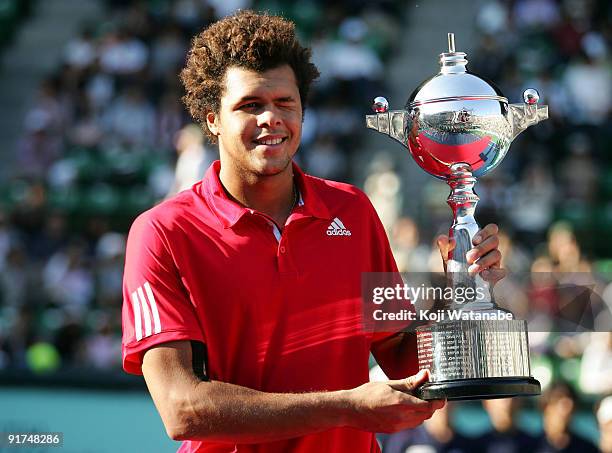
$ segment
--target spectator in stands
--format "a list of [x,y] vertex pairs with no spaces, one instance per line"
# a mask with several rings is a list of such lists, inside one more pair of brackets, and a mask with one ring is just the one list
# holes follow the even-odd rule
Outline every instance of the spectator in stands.
[[50,296],[52,301],[74,316],[74,320],[81,319],[93,299],[94,291],[94,280],[90,263],[86,257],[85,243],[75,240],[65,248],[54,254],[46,264],[43,273],[44,285]]
[[134,75],[143,70],[148,62],[149,50],[145,44],[130,33],[128,30],[122,28],[105,36],[100,49],[100,59],[101,69],[108,74],[123,75]]
[[104,137],[104,131],[100,116],[96,111],[91,99],[87,96],[85,92],[79,92],[75,100],[75,117],[71,125],[69,125],[67,132],[67,138],[69,145],[91,148],[99,145]]
[[580,387],[583,392],[590,394],[597,394],[601,395],[612,394],[612,332],[600,331],[602,332],[592,332],[589,334],[589,341],[584,351],[581,363],[580,382]]
[[376,210],[388,234],[399,217],[400,205],[400,198],[401,180],[393,167],[393,163],[390,157],[385,154],[380,154],[374,158],[370,165],[371,170],[364,184],[365,191]]
[[532,249],[544,241],[547,230],[553,219],[554,211],[555,186],[549,164],[541,159],[535,161],[525,169],[522,179],[511,188],[512,196],[512,205],[521,215],[513,216],[509,218],[517,232],[517,235],[526,246]]
[[339,181],[345,180],[347,175],[347,163],[342,151],[336,143],[332,135],[321,135],[314,143],[305,157],[306,165],[312,173],[324,178]]
[[17,232],[11,224],[11,223],[4,208],[0,205],[0,273],[4,270],[6,263],[6,259],[12,246],[17,239]]
[[571,421],[578,401],[576,393],[567,383],[559,381],[552,384],[541,398],[543,417],[544,434],[538,439],[536,447],[532,450],[526,450],[536,453],[595,453],[599,450],[593,444],[580,436],[572,432],[570,428]]
[[600,438],[599,447],[602,453],[612,453],[612,396],[608,396],[601,401],[596,414],[600,432]]
[[564,72],[563,81],[564,86],[568,93],[571,104],[571,114],[567,119],[573,124],[601,125],[606,122],[610,113],[612,104],[612,71],[610,71],[610,62],[606,55],[605,41],[602,46],[594,45],[595,49],[590,51],[591,55],[588,55],[586,51],[581,55],[572,59]]
[[176,72],[176,68],[183,63],[187,49],[187,44],[183,36],[179,27],[174,24],[169,24],[159,33],[157,33],[151,45],[151,72],[154,77],[160,77],[167,72],[171,71],[174,75]]
[[419,228],[416,222],[410,217],[401,217],[394,223],[390,238],[391,246],[400,272],[426,272],[429,270],[428,265],[430,251],[430,247],[420,242]]
[[92,65],[97,57],[97,46],[94,37],[94,33],[92,29],[88,27],[84,27],[81,31],[78,37],[71,39],[66,45],[64,49],[64,60],[66,64],[77,69],[82,70]]
[[204,136],[200,128],[194,124],[190,124],[181,129],[176,137],[176,150],[178,157],[175,169],[174,180],[172,187],[167,196],[171,196],[181,191],[189,188],[203,177],[205,171],[217,157],[217,153],[213,151],[210,146],[205,146],[204,140]]
[[482,402],[492,424],[493,430],[483,435],[476,443],[482,447],[482,453],[524,453],[533,451],[536,443],[536,439],[519,428],[516,424],[516,415],[520,404],[520,400],[516,398],[505,398],[501,399],[485,400]]
[[156,117],[156,124],[155,128],[157,133],[155,144],[160,150],[169,151],[173,149],[174,145],[174,141],[181,128],[185,125],[184,108],[180,102],[178,93],[174,92],[168,92],[161,97]]
[[564,197],[563,203],[578,202],[576,203],[588,205],[593,203],[597,194],[598,170],[592,154],[592,139],[585,134],[581,133],[576,133],[569,136],[567,140],[567,146],[569,151],[569,155],[561,166],[560,171],[560,181]]
[[44,262],[66,245],[68,241],[67,220],[66,215],[62,212],[58,211],[54,211],[48,213],[44,219],[44,227],[28,241],[27,246],[28,255],[34,262],[39,263]]
[[44,178],[50,167],[61,155],[63,145],[61,137],[52,130],[54,129],[51,113],[41,109],[33,109],[26,115],[25,124],[25,133],[19,142],[17,152],[18,173],[23,176],[34,178],[40,180]]
[[116,352],[121,347],[121,338],[112,329],[109,313],[103,312],[97,312],[94,321],[94,332],[84,340],[84,351],[86,364],[96,369],[108,369],[120,366],[120,360]]
[[[465,437],[454,429],[451,422],[452,408],[452,404],[447,404],[445,407],[437,411],[430,419],[425,421],[424,424],[414,429],[402,431],[388,436],[383,445],[383,449],[384,453],[475,453],[479,451],[477,440]],[[503,453],[509,453],[505,449]]]
[[20,242],[12,240],[5,257],[4,269],[0,273],[0,306],[20,308],[24,306],[28,302],[32,283],[32,277],[27,258],[24,248]]
[[365,38],[368,32],[368,27],[364,20],[359,17],[349,17],[342,22],[339,29],[340,39],[327,47],[327,65],[331,76],[339,80],[351,82],[352,90],[350,94],[356,98],[371,99],[374,94],[383,75],[383,67],[382,62],[376,53],[366,45]]
[[96,290],[95,294],[97,306],[103,309],[111,309],[120,305],[122,295],[122,289],[123,268],[125,249],[125,235],[115,232],[107,232],[102,235],[95,246],[95,270]]
[[545,28],[549,29],[558,23],[560,13],[558,4],[553,0],[518,0],[514,4],[512,12],[512,19],[516,27],[540,29]]
[[142,88],[136,85],[131,85],[124,91],[123,95],[113,102],[106,113],[104,119],[108,136],[111,143],[117,143],[131,147],[140,147],[153,145],[155,137],[155,111],[146,98]]

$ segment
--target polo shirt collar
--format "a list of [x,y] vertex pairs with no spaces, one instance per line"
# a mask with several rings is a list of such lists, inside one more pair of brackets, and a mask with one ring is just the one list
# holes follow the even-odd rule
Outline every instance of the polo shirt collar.
[[[211,209],[218,218],[225,228],[231,228],[246,214],[252,211],[232,200],[228,197],[219,179],[219,173],[221,164],[218,159],[210,166],[205,175],[202,182],[203,194]],[[312,181],[304,173],[294,161],[293,166],[294,179],[297,185],[299,192],[301,202],[292,215],[297,214],[301,217],[314,217],[324,219],[331,219],[328,209]]]

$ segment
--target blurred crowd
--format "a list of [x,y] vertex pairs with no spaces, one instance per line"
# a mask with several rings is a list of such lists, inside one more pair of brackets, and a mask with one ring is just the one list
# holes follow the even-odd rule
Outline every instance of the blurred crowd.
[[120,369],[121,285],[126,233],[134,217],[157,202],[194,184],[219,153],[205,140],[200,128],[192,123],[181,103],[182,88],[178,77],[192,36],[213,21],[241,7],[280,12],[295,21],[300,36],[313,47],[315,61],[323,75],[314,88],[304,123],[299,162],[310,173],[338,180],[352,179],[351,155],[360,137],[354,132],[361,129],[363,108],[382,87],[382,64],[393,54],[391,36],[400,25],[399,1],[312,3],[199,0],[106,0],[106,15],[87,25],[66,44],[56,70],[41,82],[36,99],[25,116],[22,135],[5,179],[0,182],[0,368],[46,370],[79,368]]
[[[398,0],[322,2],[185,0],[106,0],[106,13],[66,44],[56,70],[41,82],[37,98],[25,117],[22,136],[5,180],[0,181],[0,369],[27,369],[37,372],[83,368],[117,371],[120,367],[121,288],[126,232],[134,217],[158,201],[192,185],[219,154],[187,116],[181,102],[180,72],[191,37],[212,21],[241,7],[281,12],[295,21],[301,37],[312,46],[314,59],[321,72],[305,116],[299,162],[310,174],[359,184],[360,165],[369,165],[364,185],[387,230],[400,270],[410,272],[440,271],[441,261],[432,238],[448,227],[447,186],[430,178],[413,200],[423,213],[412,219],[403,212],[402,179],[392,160],[383,156],[364,163],[354,155],[362,141],[364,107],[384,88],[383,68],[396,53],[392,37],[411,22],[407,6]],[[537,325],[530,336],[534,374],[555,398],[543,398],[544,437],[511,436],[516,404],[502,401],[485,404],[493,425],[487,441],[476,443],[487,451],[520,451],[503,445],[520,441],[524,451],[591,451],[586,448],[565,450],[571,414],[578,406],[597,412],[603,451],[612,451],[612,401],[601,399],[612,392],[612,243],[607,240],[612,229],[612,162],[607,151],[612,147],[612,8],[607,0],[481,0],[475,26],[479,34],[478,47],[468,52],[469,69],[496,82],[511,102],[520,102],[524,88],[536,87],[549,110],[551,119],[525,131],[513,144],[511,152],[492,176],[478,181],[478,220],[482,225],[493,221],[503,226],[500,246],[509,275],[500,287],[511,295],[513,312]],[[449,408],[417,430],[384,439],[385,451],[480,451],[475,448],[460,450],[462,439],[454,430]],[[559,288],[589,288],[586,300]],[[568,293],[570,311],[563,311],[560,302]],[[416,445],[433,445],[433,449],[407,450]]]
[[[533,429],[538,422],[527,414],[520,416],[519,411],[523,401],[519,398],[486,400],[481,403],[488,418],[489,429],[476,435],[467,435],[455,427],[461,424],[457,417],[457,403],[449,403],[418,428],[386,436],[379,437],[384,453],[516,453],[520,452],[539,453],[568,452],[585,453],[612,452],[612,397],[606,397],[596,409],[596,416],[600,432],[600,440],[597,444],[572,431],[572,423],[578,403],[577,397],[573,389],[562,381],[552,385],[539,400],[539,408],[542,414],[542,429]],[[464,431],[468,431],[466,426],[470,421],[463,420]]]

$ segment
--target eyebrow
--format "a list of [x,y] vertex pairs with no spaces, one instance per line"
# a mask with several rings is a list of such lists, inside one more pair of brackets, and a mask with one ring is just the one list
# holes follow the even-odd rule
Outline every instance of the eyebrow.
[[[237,105],[250,101],[255,101],[260,100],[260,97],[256,96],[244,96],[237,101],[236,104]],[[279,102],[295,102],[295,98],[291,96],[282,96],[284,97],[280,97],[274,98],[274,101]]]

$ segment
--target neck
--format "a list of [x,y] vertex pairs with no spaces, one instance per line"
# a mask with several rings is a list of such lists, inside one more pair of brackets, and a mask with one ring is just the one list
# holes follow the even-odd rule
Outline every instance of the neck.
[[291,165],[278,174],[267,176],[237,173],[222,164],[220,171],[219,178],[229,197],[246,207],[268,215],[280,228],[284,226],[296,202],[297,195],[293,179],[293,169]]

